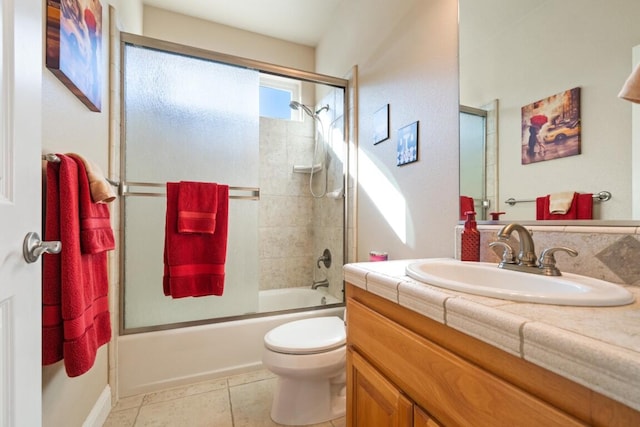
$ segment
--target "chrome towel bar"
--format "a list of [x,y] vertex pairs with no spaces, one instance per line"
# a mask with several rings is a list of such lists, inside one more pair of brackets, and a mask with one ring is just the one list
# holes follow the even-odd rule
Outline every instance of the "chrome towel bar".
[[[47,154],[43,154],[42,156],[42,160],[43,160],[54,163],[60,163],[60,158],[55,154],[49,153]],[[110,184],[115,187],[119,187],[120,183],[116,181],[111,180],[105,177],[105,180]]]
[[[594,202],[602,202],[610,200],[612,196],[611,192],[605,191],[601,191],[592,195]],[[537,199],[527,199],[517,200],[513,198],[508,198],[510,199],[505,200],[505,203],[511,206],[513,206],[518,203],[529,202],[535,202]]]
[[[113,186],[118,187],[120,196],[140,196],[161,197],[165,197],[166,193],[163,191],[166,187],[166,183],[123,182],[125,181],[119,182],[104,178]],[[254,200],[260,200],[260,189],[253,187],[242,187],[230,186],[229,191],[234,193],[238,192],[242,194],[230,194],[229,199]],[[49,153],[50,154],[43,154],[41,159],[51,162],[61,162],[57,155]],[[130,187],[146,187],[148,188],[157,189],[157,191],[130,191]]]
[[[165,183],[123,182],[122,182],[121,181],[120,192],[122,196],[136,196],[159,197],[166,197],[166,192],[165,191],[166,187]],[[260,189],[253,187],[242,187],[230,186],[229,189],[230,192],[229,197],[230,199],[253,200],[260,200]],[[144,187],[152,190],[150,191],[131,191],[132,187]],[[236,193],[242,193],[240,194],[234,194]],[[247,194],[241,194],[243,193],[249,193]]]

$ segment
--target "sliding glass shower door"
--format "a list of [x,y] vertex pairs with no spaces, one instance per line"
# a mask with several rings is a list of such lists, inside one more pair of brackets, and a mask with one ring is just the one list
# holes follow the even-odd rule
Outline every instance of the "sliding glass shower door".
[[[124,43],[123,58],[123,134],[121,176],[124,186],[123,209],[124,240],[122,244],[124,277],[124,328],[128,330],[219,317],[237,316],[258,311],[258,274],[259,116],[259,72],[195,57]],[[225,288],[223,296],[174,299],[164,295],[162,286],[165,219],[165,183],[180,181],[215,182],[230,185],[228,241]]]

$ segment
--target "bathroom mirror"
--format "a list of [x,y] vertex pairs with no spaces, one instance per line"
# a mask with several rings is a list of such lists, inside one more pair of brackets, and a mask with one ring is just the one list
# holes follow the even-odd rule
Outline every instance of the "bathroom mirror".
[[[556,192],[573,191],[584,193],[611,192],[610,201],[593,203],[593,219],[615,221],[640,220],[632,214],[632,171],[631,152],[632,104],[616,97],[632,68],[632,48],[640,43],[640,27],[636,19],[640,16],[640,3],[636,0],[616,0],[605,2],[595,0],[539,1],[459,0],[460,64],[460,105],[488,111],[485,123],[486,139],[485,170],[470,178],[466,176],[470,169],[461,164],[461,195],[467,195],[463,182],[482,180],[484,193],[476,197],[476,212],[482,212],[479,198],[490,202],[485,212],[500,211],[506,212],[500,219],[506,221],[535,220],[536,207],[535,198]],[[527,128],[522,122],[521,107],[576,87],[580,88],[581,154],[522,165],[523,130]],[[504,202],[511,198],[524,201],[511,205]],[[467,132],[461,128],[461,138]]]

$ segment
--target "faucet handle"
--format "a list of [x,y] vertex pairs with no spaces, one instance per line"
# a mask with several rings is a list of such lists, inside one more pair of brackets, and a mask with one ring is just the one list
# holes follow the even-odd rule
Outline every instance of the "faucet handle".
[[574,257],[578,255],[577,251],[571,248],[565,247],[551,247],[543,250],[540,255],[539,268],[543,270],[543,275],[554,276],[559,276],[562,274],[556,266],[556,260],[554,254],[555,252],[562,251],[567,253],[571,256]]
[[508,264],[515,264],[516,260],[514,255],[513,248],[507,243],[503,241],[496,241],[489,243],[489,247],[494,247],[498,246],[503,249],[502,256],[501,265]]

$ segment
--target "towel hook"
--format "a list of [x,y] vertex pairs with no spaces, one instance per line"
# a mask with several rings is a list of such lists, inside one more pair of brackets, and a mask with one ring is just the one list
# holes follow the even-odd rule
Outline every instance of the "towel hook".
[[60,241],[42,241],[37,232],[28,232],[24,240],[23,247],[23,255],[27,263],[34,263],[43,253],[56,254],[61,252],[62,244]]

